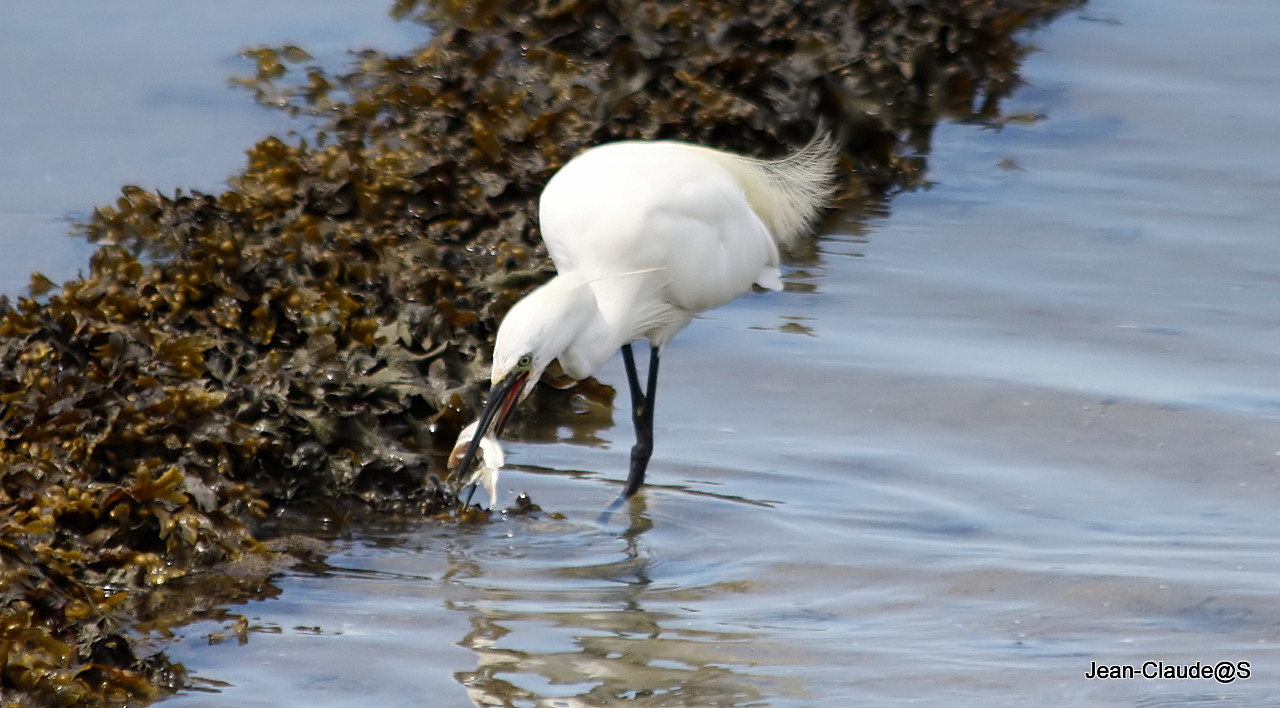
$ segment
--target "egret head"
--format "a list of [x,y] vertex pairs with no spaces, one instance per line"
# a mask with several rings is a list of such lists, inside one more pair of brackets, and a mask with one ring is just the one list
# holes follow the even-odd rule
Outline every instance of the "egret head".
[[516,400],[523,400],[532,391],[544,370],[561,353],[565,344],[556,341],[557,323],[549,316],[547,310],[537,306],[538,299],[531,294],[514,305],[503,320],[496,336],[491,373],[491,383],[496,391],[498,386],[509,379],[520,376],[521,382],[515,388]]
[[490,395],[478,421],[477,430],[459,464],[458,475],[466,475],[481,440],[492,425],[494,438],[500,435],[515,405],[533,390],[547,366],[561,355],[582,329],[588,307],[595,307],[585,299],[591,296],[587,288],[556,278],[516,303],[504,319],[497,334],[493,358]]

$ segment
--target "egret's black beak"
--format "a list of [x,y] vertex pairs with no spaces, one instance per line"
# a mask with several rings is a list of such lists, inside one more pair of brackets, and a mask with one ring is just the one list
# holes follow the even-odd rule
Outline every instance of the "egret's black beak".
[[[481,415],[474,435],[461,459],[456,472],[459,480],[465,479],[478,448],[491,424],[495,437],[500,436],[530,374],[527,370],[510,375],[492,387],[489,398]],[[472,483],[463,507],[469,506],[477,485]]]

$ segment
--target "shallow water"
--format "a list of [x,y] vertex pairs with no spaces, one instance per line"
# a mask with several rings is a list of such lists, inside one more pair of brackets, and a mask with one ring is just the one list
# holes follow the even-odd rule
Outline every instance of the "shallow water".
[[[1040,32],[1008,114],[1044,114],[1045,119],[1004,126],[945,125],[934,134],[930,189],[897,197],[887,213],[834,219],[823,232],[816,259],[793,266],[785,294],[747,297],[701,318],[676,340],[663,361],[651,486],[606,526],[595,518],[620,489],[632,437],[623,413],[588,446],[565,420],[551,442],[511,442],[501,487],[509,504],[519,490],[564,520],[507,519],[472,529],[394,522],[346,531],[324,569],[298,569],[279,578],[280,597],[239,608],[251,625],[247,643],[208,641],[227,621],[188,626],[168,652],[218,693],[189,690],[168,705],[826,706],[840,704],[1256,705],[1280,702],[1280,488],[1280,241],[1280,167],[1271,155],[1280,140],[1280,48],[1273,36],[1280,10],[1273,1],[1097,0]],[[1140,678],[1147,661],[1176,665],[1248,661],[1251,676],[1230,682]],[[1138,679],[1086,679],[1093,664],[1132,665]],[[622,388],[621,365],[615,360],[599,378]]]
[[24,294],[31,272],[40,271],[59,283],[85,267],[94,248],[81,239],[66,238],[71,222],[83,220],[95,206],[114,203],[126,183],[171,194],[175,188],[216,193],[224,188],[226,178],[244,166],[244,152],[260,139],[298,128],[298,123],[254,103],[250,92],[229,87],[230,76],[251,76],[255,65],[239,53],[253,46],[301,43],[324,67],[344,67],[349,51],[372,46],[391,51],[413,48],[426,32],[419,26],[394,22],[369,4],[342,0],[228,0],[215,5],[142,0],[108,4],[74,0],[56,3],[18,2],[0,4],[0,181],[0,293]]

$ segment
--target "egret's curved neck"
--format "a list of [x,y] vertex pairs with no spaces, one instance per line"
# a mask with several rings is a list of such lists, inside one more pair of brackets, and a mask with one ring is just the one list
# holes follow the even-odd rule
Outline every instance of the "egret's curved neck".
[[548,341],[547,350],[553,357],[558,356],[584,334],[601,317],[593,290],[581,278],[573,276],[557,276],[529,296],[535,306],[539,308],[539,317],[548,323],[546,337]]
[[574,276],[557,276],[529,294],[513,306],[501,324],[495,344],[495,367],[508,367],[522,355],[532,354],[536,370],[532,379],[536,380],[542,369],[558,357],[568,370],[565,353],[581,341],[595,339],[588,333],[599,329],[601,317],[593,291],[582,279]]

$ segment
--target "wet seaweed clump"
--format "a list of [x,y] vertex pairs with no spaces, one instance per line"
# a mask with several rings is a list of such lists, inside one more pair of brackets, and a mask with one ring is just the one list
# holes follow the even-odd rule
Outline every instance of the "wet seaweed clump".
[[[397,57],[366,51],[348,73],[334,76],[312,66],[301,48],[253,49],[256,75],[241,80],[261,102],[296,113],[312,126],[305,140],[266,139],[248,150],[248,162],[223,194],[157,193],[127,186],[115,204],[98,208],[83,230],[101,245],[83,276],[60,285],[33,275],[31,295],[0,303],[0,693],[16,705],[97,705],[148,700],[179,688],[186,679],[151,639],[220,605],[272,593],[269,577],[295,553],[264,543],[269,521],[287,509],[370,509],[406,514],[449,514],[453,486],[444,473],[448,448],[482,399],[491,337],[510,304],[551,274],[536,228],[536,198],[552,171],[585,146],[621,138],[681,138],[768,157],[804,142],[822,122],[843,140],[847,197],[876,199],[922,182],[931,126],[942,119],[995,121],[1025,49],[1016,34],[1075,2],[1017,0],[682,3],[562,0],[512,3],[398,2],[392,13],[426,22],[434,32],[419,50]],[[545,405],[570,409],[575,395],[607,409],[610,390],[590,383],[573,392],[538,391]],[[512,513],[539,513],[526,497]]]

